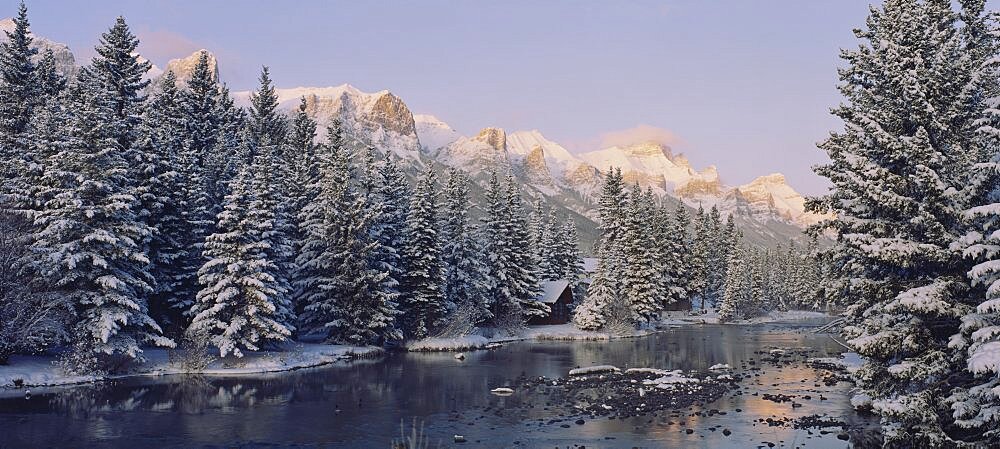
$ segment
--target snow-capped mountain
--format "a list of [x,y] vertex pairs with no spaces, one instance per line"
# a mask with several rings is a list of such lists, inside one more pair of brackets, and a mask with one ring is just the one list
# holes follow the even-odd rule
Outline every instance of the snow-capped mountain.
[[186,57],[169,60],[163,72],[170,71],[175,75],[177,86],[186,86],[190,78],[200,59],[202,52],[206,53],[209,70],[212,73],[215,80],[219,80],[218,64],[215,55],[206,50],[202,49],[193,53]]
[[[428,163],[458,168],[470,173],[482,184],[490,171],[511,172],[523,183],[530,198],[543,198],[567,212],[588,218],[591,223],[581,224],[583,237],[594,234],[597,200],[604,175],[612,166],[621,168],[626,180],[652,189],[668,202],[682,201],[690,206],[718,207],[726,215],[733,214],[751,239],[764,243],[774,243],[798,237],[803,227],[817,221],[820,217],[804,212],[804,199],[778,174],[763,176],[747,184],[735,187],[724,185],[714,165],[696,170],[684,155],[676,154],[667,146],[653,142],[638,142],[575,155],[558,143],[547,138],[538,130],[510,131],[490,126],[471,136],[462,135],[442,120],[430,114],[413,114],[402,99],[387,90],[371,93],[364,92],[348,84],[331,87],[276,88],[280,109],[290,113],[296,110],[304,97],[307,111],[320,125],[320,138],[325,137],[325,128],[336,117],[343,122],[349,138],[357,145],[370,145],[410,163],[411,174]],[[189,57],[171,61],[168,68],[177,72],[190,71],[199,56],[197,52]],[[249,105],[249,92],[233,92],[237,105]]]
[[[319,123],[319,133],[321,139],[325,137],[327,127],[335,117],[341,120],[350,138],[357,139],[366,144],[390,151],[402,159],[419,160],[421,148],[413,115],[403,101],[387,90],[371,93],[365,93],[348,84],[331,87],[300,87],[288,89],[276,89],[280,109],[289,112],[296,110],[304,97],[306,104],[306,112]],[[249,106],[249,91],[233,92],[234,99],[238,105]]]
[[[35,63],[42,58],[46,50],[52,50],[57,69],[65,76],[70,77],[76,74],[77,68],[75,58],[69,47],[65,44],[53,41],[47,38],[31,33],[33,41],[31,46],[38,51],[34,58]],[[7,32],[13,32],[15,28],[13,18],[0,19],[0,31]],[[0,38],[5,38],[5,33],[0,32]]]

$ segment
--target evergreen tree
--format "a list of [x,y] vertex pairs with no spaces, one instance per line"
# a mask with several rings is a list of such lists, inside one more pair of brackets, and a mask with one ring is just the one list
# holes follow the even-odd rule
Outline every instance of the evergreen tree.
[[456,169],[450,169],[444,195],[443,221],[441,225],[442,261],[444,267],[443,292],[447,303],[454,304],[460,316],[451,318],[470,320],[472,324],[478,324],[490,319],[489,303],[484,300],[490,288],[487,269],[483,263],[480,245],[476,238],[476,232],[469,219],[469,181],[466,175]]
[[438,233],[438,206],[436,190],[436,173],[431,169],[427,169],[421,176],[414,191],[407,220],[406,270],[401,305],[404,334],[409,337],[416,338],[426,337],[439,328],[455,305],[447,303],[443,293],[443,269],[441,257],[441,242]]
[[601,236],[595,245],[595,252],[598,258],[598,268],[584,301],[575,311],[574,322],[582,329],[595,329],[607,326],[619,329],[633,324],[635,313],[626,297],[622,280],[625,269],[623,261],[624,254],[622,241],[625,233],[627,198],[624,188],[620,169],[611,169],[606,177],[599,203],[599,211]]
[[995,56],[998,51],[997,26],[984,12],[985,1],[967,1],[963,3],[961,36],[966,40],[960,64],[969,78],[962,98],[973,105],[972,110],[976,110],[976,95],[983,99],[983,113],[973,124],[977,128],[971,136],[970,146],[977,149],[976,163],[972,168],[970,181],[963,193],[969,198],[969,206],[964,215],[968,222],[968,230],[954,245],[963,250],[964,257],[975,263],[966,274],[972,285],[970,308],[961,319],[958,333],[949,340],[949,347],[958,350],[966,372],[965,380],[946,398],[956,427],[963,430],[962,439],[976,441],[988,446],[1000,445],[1000,433],[997,429],[1000,422],[1000,364],[996,355],[1000,344],[996,331],[1000,326],[1000,235],[1000,188],[1000,97],[1000,66]]
[[704,311],[708,285],[708,274],[710,259],[710,231],[708,217],[700,204],[698,209],[693,219],[693,238],[691,247],[689,289],[692,300],[697,297],[701,300],[700,308]]
[[11,154],[2,154],[3,160],[8,161],[19,151],[24,151],[26,142],[22,140],[30,122],[33,108],[39,101],[39,85],[36,76],[36,68],[32,60],[37,51],[31,46],[32,40],[29,29],[30,24],[27,17],[27,8],[23,2],[19,6],[18,15],[14,19],[14,30],[6,32],[6,42],[0,43],[0,148],[7,150]]
[[508,173],[505,181],[506,193],[507,229],[509,233],[505,237],[510,239],[510,247],[512,251],[510,258],[514,263],[508,272],[511,292],[513,296],[520,304],[521,316],[522,320],[537,316],[543,316],[549,314],[549,307],[536,299],[540,293],[537,265],[529,243],[529,233],[519,187],[512,174]]
[[58,71],[53,51],[47,48],[43,53],[42,59],[37,64],[35,71],[39,91],[41,95],[40,101],[47,101],[55,98],[65,89],[67,82],[65,76]]
[[206,334],[224,357],[231,354],[242,358],[244,350],[257,351],[267,344],[285,341],[291,334],[292,328],[284,321],[287,314],[279,298],[285,294],[276,277],[279,268],[268,256],[268,234],[272,232],[274,223],[273,214],[268,204],[258,196],[255,190],[261,184],[251,172],[260,172],[265,165],[258,162],[242,171],[234,183],[232,193],[227,196],[224,210],[219,214],[216,233],[209,236],[205,244],[205,255],[209,259],[199,271],[199,280],[203,286],[192,309],[193,319],[188,332]]
[[[660,306],[662,308],[679,302],[687,298],[686,283],[687,272],[686,255],[687,232],[686,225],[673,218],[666,207],[655,207],[652,218],[653,224],[652,230],[656,244],[654,251],[659,265],[659,279],[661,291]],[[683,205],[679,203],[678,210],[685,214],[686,212]]]
[[80,318],[75,337],[80,346],[105,356],[124,356],[128,358],[141,358],[140,344],[148,342],[171,347],[173,342],[162,337],[160,328],[148,315],[145,297],[152,289],[146,269],[149,262],[141,244],[151,235],[150,228],[137,216],[135,190],[127,180],[129,167],[111,132],[106,128],[113,126],[115,112],[110,106],[109,93],[90,70],[85,69],[69,97],[68,110],[74,111],[65,124],[66,135],[52,149],[42,181],[46,189],[41,194],[47,201],[34,220],[39,229],[32,245],[37,257],[36,271],[47,278],[48,282],[73,300]]
[[[562,225],[558,228],[558,232],[553,240],[554,250],[555,269],[553,272],[555,279],[564,279],[569,281],[571,286],[576,287],[581,278],[583,270],[583,264],[579,246],[579,239],[575,221],[568,217],[564,217]],[[555,229],[558,223],[553,219],[551,227]]]
[[735,248],[731,253],[727,263],[727,277],[728,281],[718,311],[719,321],[723,323],[733,321],[744,317],[743,308],[747,306],[750,285],[749,272],[744,252],[741,248]]
[[389,273],[373,265],[379,245],[372,234],[373,218],[364,200],[351,184],[352,170],[339,121],[335,121],[327,130],[327,144],[317,150],[316,168],[307,189],[310,199],[299,214],[300,230],[304,239],[296,261],[299,298],[297,302],[302,311],[300,318],[305,334],[318,335],[326,341],[359,345],[379,344],[402,337],[392,326],[397,313],[394,293],[385,289]]
[[630,193],[621,239],[620,249],[625,265],[622,275],[623,292],[630,302],[632,311],[641,319],[648,321],[659,311],[662,298],[662,270],[654,252],[656,245],[651,219],[653,215],[654,204],[651,191],[644,193],[636,183]]
[[378,221],[379,230],[376,235],[382,249],[381,262],[381,268],[389,273],[389,278],[397,285],[391,290],[398,294],[400,290],[400,285],[405,274],[405,252],[408,240],[407,225],[407,217],[409,213],[410,193],[405,175],[394,160],[387,157],[383,164],[378,167],[376,190],[374,201],[381,205],[381,212]]
[[500,181],[497,174],[493,172],[486,188],[484,210],[480,232],[489,275],[488,277],[490,289],[488,296],[491,319],[489,323],[494,327],[511,329],[520,326],[523,321],[521,304],[512,286],[517,261],[514,255],[513,243],[510,239],[512,232],[509,217],[511,213],[504,186]]
[[155,282],[154,292],[150,297],[150,310],[155,320],[163,327],[170,328],[168,334],[175,334],[186,327],[182,314],[184,308],[177,305],[190,304],[193,299],[182,285],[187,276],[188,247],[184,244],[188,230],[186,219],[188,207],[185,191],[185,182],[177,168],[181,166],[186,135],[184,115],[173,73],[168,71],[162,79],[159,91],[147,109],[143,124],[141,144],[149,158],[143,173],[149,180],[149,188],[140,202],[149,214],[147,221],[153,231],[148,246],[152,277]]
[[821,226],[837,233],[837,240],[828,257],[838,276],[826,287],[850,305],[847,312],[851,323],[843,332],[867,363],[855,374],[861,395],[882,418],[886,446],[950,446],[956,444],[947,427],[956,414],[941,400],[954,385],[947,380],[962,367],[952,336],[960,332],[959,319],[969,310],[967,274],[971,269],[953,243],[962,232],[962,211],[967,208],[967,196],[955,193],[969,184],[973,162],[980,157],[972,138],[981,111],[982,89],[970,81],[981,76],[964,67],[964,41],[957,24],[978,22],[983,2],[962,2],[964,19],[943,1],[891,0],[872,10],[865,29],[856,33],[862,43],[858,49],[842,53],[848,66],[842,70],[840,90],[847,100],[832,111],[846,123],[843,131],[833,133],[820,146],[832,160],[816,170],[835,185],[830,194],[809,202],[808,209],[836,215]]
[[[296,235],[296,223],[293,217],[295,211],[289,201],[293,189],[291,176],[293,163],[287,150],[287,124],[284,116],[277,112],[277,97],[269,76],[268,68],[264,67],[260,76],[260,85],[257,91],[251,93],[250,120],[248,124],[248,131],[251,144],[248,155],[262,164],[261,182],[257,194],[265,206],[271,209],[274,216],[273,230],[268,234],[267,257],[279,268],[275,274],[276,282],[280,285],[277,302],[291,304],[291,299],[287,296],[291,293],[290,278],[295,270],[292,238]],[[284,318],[291,320],[290,315]]]

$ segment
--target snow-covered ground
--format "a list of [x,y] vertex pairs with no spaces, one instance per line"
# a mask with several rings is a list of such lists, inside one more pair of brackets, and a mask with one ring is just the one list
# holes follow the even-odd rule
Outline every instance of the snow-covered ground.
[[[381,348],[299,343],[289,346],[283,351],[273,351],[249,352],[241,359],[230,358],[217,360],[198,374],[206,375],[227,376],[286,371],[324,365],[357,357],[368,356],[381,352]],[[169,351],[164,349],[148,349],[143,352],[147,360],[129,373],[103,377],[66,375],[56,364],[53,356],[13,356],[7,366],[0,366],[0,388],[13,387],[19,383],[24,386],[51,386],[90,382],[105,379],[116,379],[138,376],[156,376],[188,373],[170,359]]]
[[[788,311],[774,311],[766,315],[747,320],[738,320],[727,324],[757,324],[777,322],[782,322],[832,317],[830,315],[822,312],[798,310],[790,310]],[[719,324],[718,312],[714,309],[708,309],[706,313],[702,314],[685,311],[671,312],[666,312],[660,322],[661,325]]]
[[605,332],[586,331],[578,329],[574,324],[562,324],[560,325],[551,325],[529,326],[515,335],[498,335],[491,337],[485,337],[481,335],[472,335],[454,338],[428,338],[408,343],[405,348],[410,351],[459,351],[481,349],[507,342],[529,340],[608,340],[618,338],[632,338],[648,335],[656,331],[646,329],[638,330],[626,335],[615,335]]

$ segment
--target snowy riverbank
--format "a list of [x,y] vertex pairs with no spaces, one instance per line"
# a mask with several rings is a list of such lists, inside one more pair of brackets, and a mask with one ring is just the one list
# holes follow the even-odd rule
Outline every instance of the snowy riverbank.
[[471,335],[453,338],[428,338],[408,343],[405,349],[415,352],[442,351],[459,351],[481,349],[485,349],[508,342],[530,340],[564,340],[568,341],[581,340],[599,341],[620,338],[632,338],[644,336],[656,332],[656,329],[646,329],[636,330],[626,335],[616,335],[606,332],[580,330],[574,324],[563,324],[559,325],[551,325],[529,326],[514,335],[495,335],[491,337],[486,337],[482,335]]
[[[241,359],[231,358],[216,360],[198,374],[216,376],[226,376],[288,371],[319,366],[360,357],[371,356],[381,352],[381,348],[297,343],[288,346],[284,351],[273,351],[249,352]],[[163,349],[147,349],[143,352],[147,360],[128,373],[106,376],[82,376],[65,374],[56,364],[54,356],[13,356],[8,365],[0,366],[0,388],[14,388],[20,386],[53,386],[92,382],[100,380],[117,379],[140,376],[154,376],[184,374],[191,374],[182,369],[170,359],[170,351]]]
[[[496,335],[489,337],[480,335],[488,332],[453,338],[439,338],[433,337],[407,343],[405,347],[408,351],[419,352],[448,351],[452,352],[492,348],[508,342],[530,340],[587,340],[596,341],[623,338],[634,338],[649,335],[675,326],[705,324],[719,324],[718,313],[710,308],[706,313],[674,312],[666,312],[661,320],[655,323],[650,327],[641,329],[622,335],[606,332],[581,330],[572,324],[529,326],[515,335]],[[769,314],[749,320],[741,320],[726,324],[758,324],[828,318],[833,316],[822,312],[792,310],[788,311],[776,311]]]
[[[768,314],[748,320],[737,320],[726,324],[740,325],[741,324],[758,324],[782,322],[790,322],[834,317],[826,313],[822,312],[799,310],[789,310],[787,311],[774,311]],[[669,326],[699,324],[719,324],[719,317],[716,309],[709,309],[703,314],[686,312],[665,312],[660,324]]]

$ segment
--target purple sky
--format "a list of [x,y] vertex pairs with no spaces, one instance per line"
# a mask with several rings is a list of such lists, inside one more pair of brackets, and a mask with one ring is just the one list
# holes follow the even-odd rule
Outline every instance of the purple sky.
[[[143,41],[142,54],[159,65],[203,47],[218,54],[222,78],[235,90],[253,88],[260,65],[267,64],[280,87],[337,85],[347,82],[367,91],[389,89],[404,99],[415,113],[432,113],[467,135],[485,126],[500,126],[510,130],[535,129],[575,151],[594,149],[600,142],[635,135],[664,136],[697,167],[716,164],[725,183],[738,184],[777,170],[786,174],[793,186],[805,194],[823,193],[826,184],[809,169],[825,157],[814,145],[839,124],[827,111],[840,100],[835,89],[838,48],[856,46],[851,30],[864,24],[868,0],[760,0],[572,1],[568,0],[283,2],[197,0],[91,1],[27,1],[34,32],[70,45],[80,60],[91,58],[98,35],[109,27],[116,15],[123,15]],[[7,1],[0,17],[14,14],[16,3]],[[642,125],[637,132],[624,131]]]

